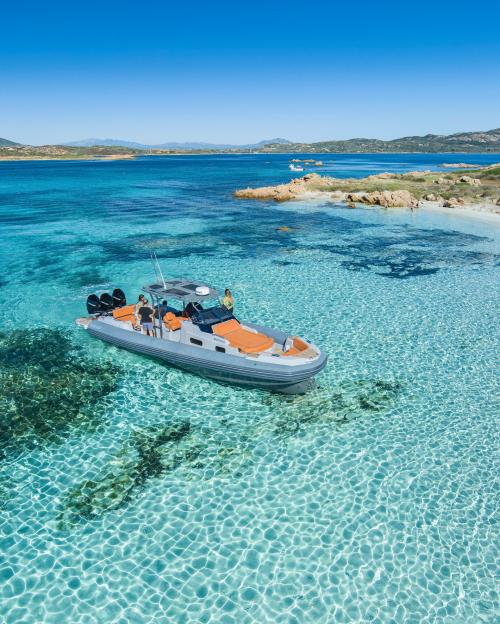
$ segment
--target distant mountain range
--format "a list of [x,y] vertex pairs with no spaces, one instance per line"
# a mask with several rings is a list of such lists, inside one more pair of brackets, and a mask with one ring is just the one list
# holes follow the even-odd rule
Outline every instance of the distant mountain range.
[[159,144],[144,144],[127,140],[90,138],[81,140],[64,143],[61,145],[76,147],[113,146],[121,146],[136,149],[148,150],[152,149],[187,150],[217,150],[258,149],[268,144],[279,145],[284,145],[291,144],[291,141],[281,138],[276,138],[268,140],[264,140],[254,144],[239,145],[231,144],[219,144],[200,142],[167,142]]
[[20,146],[21,144],[6,139],[0,138],[0,147],[11,147]]
[[[294,153],[376,153],[418,152],[422,153],[453,152],[466,152],[470,153],[487,152],[500,152],[500,128],[487,131],[467,132],[446,135],[428,134],[424,136],[410,136],[392,140],[357,138],[346,140],[335,140],[310,143],[299,143],[280,138],[265,140],[258,143],[242,145],[203,143],[205,142],[169,142],[153,145],[148,145],[136,142],[113,139],[103,139],[93,138],[65,143],[57,148],[69,151],[76,150],[83,155],[85,151],[100,150],[99,154],[105,149],[111,150],[115,154],[119,152],[119,147],[139,155],[144,151],[161,154],[162,150],[174,152],[230,152]],[[53,150],[54,146],[26,146],[4,139],[0,139],[0,149],[4,150],[10,158],[15,150],[25,150],[29,147],[31,151]]]
[[266,151],[275,152],[337,153],[419,152],[423,153],[448,152],[500,152],[500,128],[487,131],[467,132],[448,135],[440,135],[430,134],[423,136],[410,136],[387,141],[376,139],[359,138],[337,141],[325,141],[313,143],[288,143],[285,150],[282,145],[266,145]]

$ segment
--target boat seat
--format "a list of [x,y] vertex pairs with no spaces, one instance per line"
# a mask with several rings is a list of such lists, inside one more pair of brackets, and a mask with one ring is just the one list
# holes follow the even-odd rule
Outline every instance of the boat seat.
[[182,319],[178,317],[172,312],[168,312],[164,315],[163,319],[165,326],[171,331],[176,331],[180,329],[182,323]]
[[135,322],[135,304],[131,304],[114,309],[112,313],[114,319],[126,322],[130,321]]
[[213,333],[226,339],[230,345],[245,353],[258,353],[271,348],[274,343],[273,339],[261,333],[255,333],[243,328],[235,318],[213,326]]
[[293,346],[287,351],[282,354],[285,356],[295,356],[299,355],[310,348],[303,340],[298,337],[293,337]]

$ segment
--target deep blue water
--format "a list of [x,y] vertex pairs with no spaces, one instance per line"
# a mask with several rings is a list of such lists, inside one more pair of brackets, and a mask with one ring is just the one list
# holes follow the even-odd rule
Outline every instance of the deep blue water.
[[[498,403],[498,228],[497,224],[448,214],[401,210],[353,209],[317,201],[280,204],[233,199],[236,188],[279,183],[291,178],[288,155],[212,156],[147,157],[132,161],[0,163],[0,332],[0,622],[13,623],[91,622],[338,623],[494,623],[498,614]],[[89,293],[122,287],[132,301],[152,276],[149,251],[156,250],[166,276],[197,278],[234,291],[238,316],[289,330],[312,339],[329,353],[330,360],[313,393],[293,398],[222,386],[96,342],[74,325]],[[500,155],[312,155],[325,163],[316,172],[351,178],[381,172],[438,169],[443,162],[500,162]]]

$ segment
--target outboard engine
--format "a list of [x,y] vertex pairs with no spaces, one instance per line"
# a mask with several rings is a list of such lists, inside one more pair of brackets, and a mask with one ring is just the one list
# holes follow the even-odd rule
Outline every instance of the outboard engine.
[[99,299],[96,294],[92,294],[88,296],[86,304],[87,310],[89,314],[95,314],[101,311],[101,303]]
[[108,312],[112,310],[114,306],[112,297],[110,294],[105,292],[105,293],[101,294],[100,301],[101,307],[101,311],[106,312]]
[[126,305],[126,297],[124,291],[119,288],[114,289],[114,290],[112,294],[113,304],[114,308],[117,308],[122,307]]

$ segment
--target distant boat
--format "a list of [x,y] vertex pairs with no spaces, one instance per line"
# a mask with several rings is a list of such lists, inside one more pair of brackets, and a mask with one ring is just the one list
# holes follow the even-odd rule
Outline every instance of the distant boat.
[[291,171],[300,172],[304,171],[304,169],[303,167],[294,165],[295,164],[291,164],[290,163],[289,168]]

